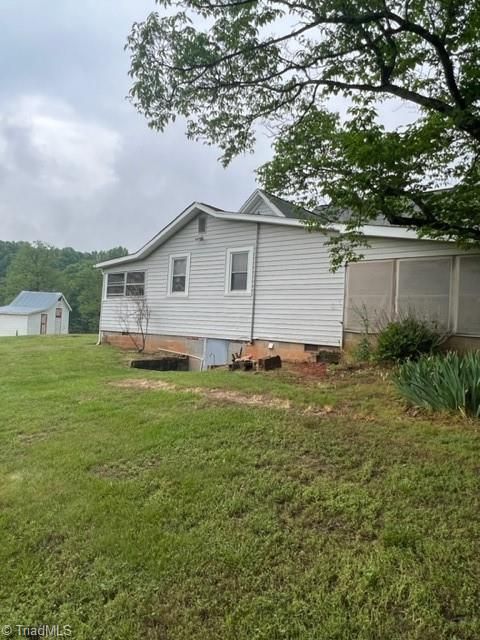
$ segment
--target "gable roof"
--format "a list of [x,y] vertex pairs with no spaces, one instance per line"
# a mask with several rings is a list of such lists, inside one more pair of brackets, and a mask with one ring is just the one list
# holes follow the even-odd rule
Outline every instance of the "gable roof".
[[43,292],[23,291],[8,305],[0,307],[0,314],[9,315],[28,315],[45,311],[49,309],[62,299],[71,312],[71,307],[61,292]]
[[242,206],[238,213],[266,216],[275,216],[293,219],[307,219],[317,215],[313,212],[311,212],[306,209],[287,201],[279,197],[260,189],[256,189]]
[[[261,223],[305,228],[305,220],[309,218],[321,221],[321,217],[316,213],[305,210],[282,199],[257,189],[242,206],[238,212],[224,210],[199,202],[194,202],[169,223],[156,235],[137,251],[129,255],[101,262],[95,265],[96,268],[107,268],[141,260],[148,256],[200,213],[205,213],[215,218],[229,221]],[[412,239],[418,240],[417,232],[401,227],[387,227],[376,223],[364,227],[362,230],[367,237],[377,237]],[[325,233],[343,233],[346,229],[346,225],[342,223],[325,223]]]

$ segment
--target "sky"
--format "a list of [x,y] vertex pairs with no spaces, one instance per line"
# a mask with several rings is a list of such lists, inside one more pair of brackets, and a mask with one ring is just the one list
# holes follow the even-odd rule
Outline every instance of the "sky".
[[[225,170],[218,161],[220,150],[186,139],[183,122],[177,122],[161,133],[150,130],[145,120],[126,99],[130,86],[129,55],[124,46],[133,22],[145,19],[149,12],[159,8],[152,0],[0,0],[0,21],[3,26],[0,51],[0,240],[43,241],[60,247],[71,246],[79,250],[107,249],[119,245],[135,251],[194,200],[231,210],[238,209],[256,187],[254,170],[271,157],[270,137],[260,134],[255,153],[238,158]],[[386,114],[398,122],[400,109],[397,105]]]
[[0,0],[0,22],[3,26],[0,53],[0,240],[42,241],[58,246],[72,246],[79,250],[105,249],[121,245],[135,251],[194,200],[201,201],[231,210],[239,207],[256,187],[254,169],[270,157],[270,140],[265,136],[260,139],[255,155],[242,156],[224,170],[218,160],[220,150],[186,139],[183,123],[177,122],[162,133],[150,131],[145,120],[126,99],[130,85],[128,52],[123,49],[133,21],[143,20],[156,6],[152,0]]

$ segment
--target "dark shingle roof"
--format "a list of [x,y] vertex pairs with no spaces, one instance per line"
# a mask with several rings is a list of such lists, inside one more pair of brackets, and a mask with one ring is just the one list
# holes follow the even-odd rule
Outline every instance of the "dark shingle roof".
[[265,191],[262,191],[266,198],[272,202],[287,218],[299,219],[303,219],[312,217],[315,213],[308,210],[285,200],[284,199],[269,193]]

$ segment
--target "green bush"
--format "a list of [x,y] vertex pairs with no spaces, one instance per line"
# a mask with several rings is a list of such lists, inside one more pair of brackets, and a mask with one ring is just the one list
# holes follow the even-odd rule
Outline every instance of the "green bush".
[[438,355],[424,356],[417,361],[408,361],[400,367],[394,378],[397,388],[410,405],[435,411],[448,410],[458,411],[464,415],[480,417],[480,350],[463,355],[451,352],[444,355]]
[[368,335],[364,334],[359,341],[356,347],[353,352],[354,358],[357,362],[371,362],[374,358],[375,354],[375,350],[372,344]]
[[376,356],[379,361],[392,361],[397,362],[409,359],[416,359],[425,354],[431,354],[438,350],[445,337],[436,327],[429,322],[412,317],[406,317],[400,319],[388,322],[380,331],[378,335]]

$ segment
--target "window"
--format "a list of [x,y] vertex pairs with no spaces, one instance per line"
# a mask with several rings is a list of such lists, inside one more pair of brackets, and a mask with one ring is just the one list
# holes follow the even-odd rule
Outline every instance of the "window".
[[459,281],[457,325],[457,333],[480,336],[480,256],[459,257]]
[[201,234],[205,234],[207,230],[207,216],[203,214],[198,217],[198,233]]
[[391,317],[393,309],[393,282],[394,264],[392,260],[384,261],[377,261],[353,263],[348,266],[348,277],[345,319],[345,328],[356,331],[365,329],[363,319],[367,318],[371,329],[375,330],[375,325],[386,317]]
[[125,277],[125,273],[109,273],[107,277],[107,297],[116,297],[124,295]]
[[169,295],[188,295],[190,263],[190,255],[170,256],[169,275]]
[[133,272],[119,273],[109,273],[107,276],[107,290],[106,294],[108,298],[111,297],[137,296],[139,297],[144,296],[145,290],[145,272],[141,271],[131,271]]
[[400,260],[398,266],[397,312],[401,315],[411,314],[422,319],[427,319],[443,327],[448,327],[449,322],[451,264],[451,258],[432,258],[434,259]]
[[139,297],[144,296],[144,292],[145,272],[127,272],[126,277],[125,296],[135,296]]
[[248,252],[240,252],[238,253],[232,253],[231,264],[231,274],[230,289],[233,291],[247,291],[248,265]]
[[226,290],[227,294],[251,294],[252,260],[253,252],[251,248],[240,248],[238,249],[229,249],[227,252]]

